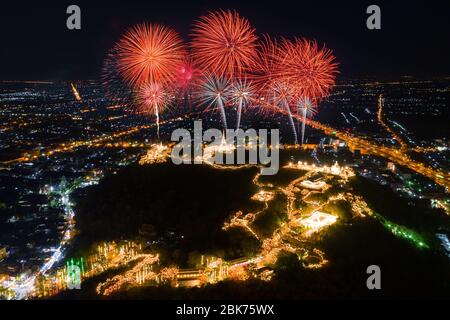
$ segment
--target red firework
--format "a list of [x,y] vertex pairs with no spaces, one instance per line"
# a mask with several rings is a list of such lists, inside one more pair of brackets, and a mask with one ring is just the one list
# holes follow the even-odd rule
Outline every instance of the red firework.
[[192,57],[187,57],[184,63],[177,72],[176,83],[178,102],[180,105],[183,104],[187,110],[191,108],[193,92],[195,87],[199,84],[201,80],[203,75],[199,68],[195,66],[191,58]]
[[232,79],[240,76],[254,66],[257,46],[257,37],[248,20],[242,17],[236,11],[225,11],[221,10],[216,12],[211,12],[207,15],[202,17],[194,24],[192,32],[192,41],[191,45],[193,52],[193,56],[203,71],[213,73],[220,77],[225,77]]
[[278,53],[278,60],[275,73],[275,77],[284,79],[294,89],[297,99],[306,98],[316,102],[328,95],[331,89],[335,84],[335,78],[338,71],[336,62],[331,50],[324,47],[320,48],[316,41],[296,38],[292,41],[284,39],[281,43]]
[[335,77],[338,71],[336,62],[332,52],[324,47],[320,49],[316,42],[303,39],[295,39],[291,41],[284,38],[280,43],[266,35],[259,46],[257,67],[255,68],[254,79],[265,102],[264,111],[269,111],[275,107],[278,107],[280,102],[284,101],[289,104],[291,109],[296,109],[299,105],[296,103],[304,99],[308,99],[316,103],[321,99],[327,96],[335,83]]
[[183,41],[177,33],[172,29],[163,25],[153,24],[144,24],[135,26],[128,30],[119,42],[117,46],[118,70],[123,79],[130,85],[142,85],[146,83],[161,83],[165,84],[170,83],[175,80],[177,71],[181,68],[185,59],[186,51]]
[[191,58],[186,58],[186,59],[183,64],[177,71],[176,84],[178,88],[184,89],[189,88],[197,83],[201,79],[202,75],[202,73],[199,68],[196,67],[193,62]]

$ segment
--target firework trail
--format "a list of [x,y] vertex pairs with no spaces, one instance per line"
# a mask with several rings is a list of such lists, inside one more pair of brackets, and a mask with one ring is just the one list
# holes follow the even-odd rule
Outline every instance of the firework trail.
[[254,99],[255,93],[255,88],[251,81],[247,81],[246,79],[239,79],[232,84],[231,89],[231,93],[233,104],[237,105],[237,120],[236,129],[237,131],[240,127],[242,110],[244,107],[249,105],[250,101]]
[[310,99],[306,98],[302,98],[299,102],[298,110],[298,114],[302,113],[301,114],[303,121],[302,120],[301,137],[301,143],[303,146],[304,142],[304,138],[306,121],[307,117],[311,117],[317,113],[317,112],[316,108],[314,104]]
[[123,79],[131,86],[138,86],[147,83],[156,83],[167,84],[172,83],[175,79],[177,71],[182,67],[185,60],[186,50],[183,42],[181,38],[175,31],[168,27],[156,24],[142,24],[133,27],[127,31],[117,45],[118,70]]
[[156,118],[157,132],[158,140],[160,137],[160,113],[165,110],[168,106],[171,99],[171,96],[168,90],[161,85],[153,82],[149,82],[140,86],[137,92],[136,97],[137,104],[140,111],[145,114],[153,114]]
[[226,11],[221,10],[214,12],[210,12],[205,16],[200,17],[194,24],[191,35],[192,39],[191,45],[193,57],[203,71],[209,72],[215,74],[220,77],[226,77],[229,79],[234,80],[242,75],[255,65],[255,60],[257,49],[257,37],[248,20],[240,16],[237,12],[228,10]]
[[258,45],[257,58],[255,67],[252,73],[252,79],[261,93],[265,94],[269,91],[271,86],[281,78],[275,78],[275,72],[277,69],[277,58],[279,54],[278,52],[280,49],[278,44],[276,40],[267,35],[263,35],[262,39]]
[[271,86],[268,91],[269,96],[265,99],[275,106],[280,107],[286,111],[288,116],[288,119],[292,129],[294,137],[294,143],[298,145],[298,137],[294,121],[292,114],[294,114],[292,110],[294,106],[292,104],[293,99],[294,95],[294,91],[291,86],[290,87],[288,83],[279,81],[281,82],[273,82]]
[[282,102],[286,111],[287,111],[290,124],[293,131],[294,137],[294,144],[298,144],[298,137],[294,121],[292,115],[291,109],[287,100],[288,99],[284,99]]
[[197,96],[199,102],[207,105],[207,110],[213,108],[217,108],[220,112],[225,132],[228,128],[225,110],[225,106],[230,96],[230,80],[210,74],[205,76],[203,80],[197,88],[198,91]]

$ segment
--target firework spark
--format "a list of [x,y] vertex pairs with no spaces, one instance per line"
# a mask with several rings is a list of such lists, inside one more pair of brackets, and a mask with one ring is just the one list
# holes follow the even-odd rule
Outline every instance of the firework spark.
[[242,75],[254,66],[257,48],[255,31],[251,26],[248,20],[242,17],[235,11],[226,11],[220,10],[201,17],[194,25],[192,32],[192,41],[191,45],[194,59],[198,62],[202,70],[213,73],[221,77],[226,77],[233,79]]
[[301,141],[304,142],[304,137],[306,118],[315,114],[318,102],[328,96],[335,83],[335,77],[338,72],[335,58],[329,49],[318,46],[317,42],[299,38],[276,40],[265,35],[258,45],[256,35],[248,20],[231,10],[218,10],[201,17],[193,24],[191,46],[192,52],[189,56],[183,42],[178,34],[171,28],[156,24],[141,24],[129,29],[119,41],[105,60],[103,76],[104,83],[126,89],[136,100],[138,112],[156,115],[159,137],[159,116],[175,97],[179,98],[179,104],[184,103],[186,108],[190,105],[193,94],[202,105],[207,105],[206,110],[219,110],[224,128],[227,129],[226,106],[237,106],[237,119],[236,128],[240,128],[243,109],[247,107],[255,107],[264,112],[280,111],[288,115],[297,145],[298,138],[292,114],[297,114],[303,119]]
[[117,44],[118,70],[120,74],[127,83],[132,86],[137,85],[142,85],[146,83],[157,83],[168,84],[175,80],[177,71],[182,67],[185,60],[186,51],[183,42],[178,34],[170,28],[162,25],[154,24],[141,24],[133,27],[127,31],[121,40]]

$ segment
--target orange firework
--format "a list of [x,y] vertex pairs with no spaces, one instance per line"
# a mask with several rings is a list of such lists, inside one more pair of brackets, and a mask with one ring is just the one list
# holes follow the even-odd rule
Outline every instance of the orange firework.
[[144,24],[135,26],[128,30],[119,42],[117,46],[118,70],[123,79],[130,85],[142,85],[146,83],[161,83],[165,84],[170,83],[175,80],[177,70],[182,67],[186,54],[186,50],[182,40],[178,34],[172,29],[162,25],[154,24]]
[[297,99],[307,98],[313,101],[317,101],[328,95],[331,89],[335,84],[335,78],[338,71],[336,62],[331,50],[324,47],[320,48],[316,41],[296,38],[292,41],[285,39],[281,42],[278,58],[278,62],[275,73],[276,77],[281,77],[290,84],[296,93]]
[[256,45],[257,37],[248,20],[242,17],[236,11],[225,11],[221,10],[216,12],[211,12],[207,15],[200,18],[194,25],[192,33],[192,41],[191,45],[194,59],[198,62],[203,71],[207,71],[215,74],[220,77],[225,77],[232,79],[240,76],[254,66],[256,53]]

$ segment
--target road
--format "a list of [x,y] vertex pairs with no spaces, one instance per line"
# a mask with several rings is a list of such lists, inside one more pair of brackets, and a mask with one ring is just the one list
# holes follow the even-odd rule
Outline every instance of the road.
[[[307,118],[306,124],[313,128],[323,131],[325,134],[333,136],[345,141],[351,150],[360,150],[362,154],[368,154],[382,157],[388,159],[388,160],[397,164],[408,168],[413,171],[429,178],[438,184],[445,187],[448,193],[450,186],[450,174],[441,170],[436,170],[430,167],[425,166],[424,164],[413,160],[408,157],[405,152],[391,147],[381,146],[364,139],[356,137],[350,134],[342,132],[313,120]],[[295,116],[300,122],[304,119],[299,116]]]

